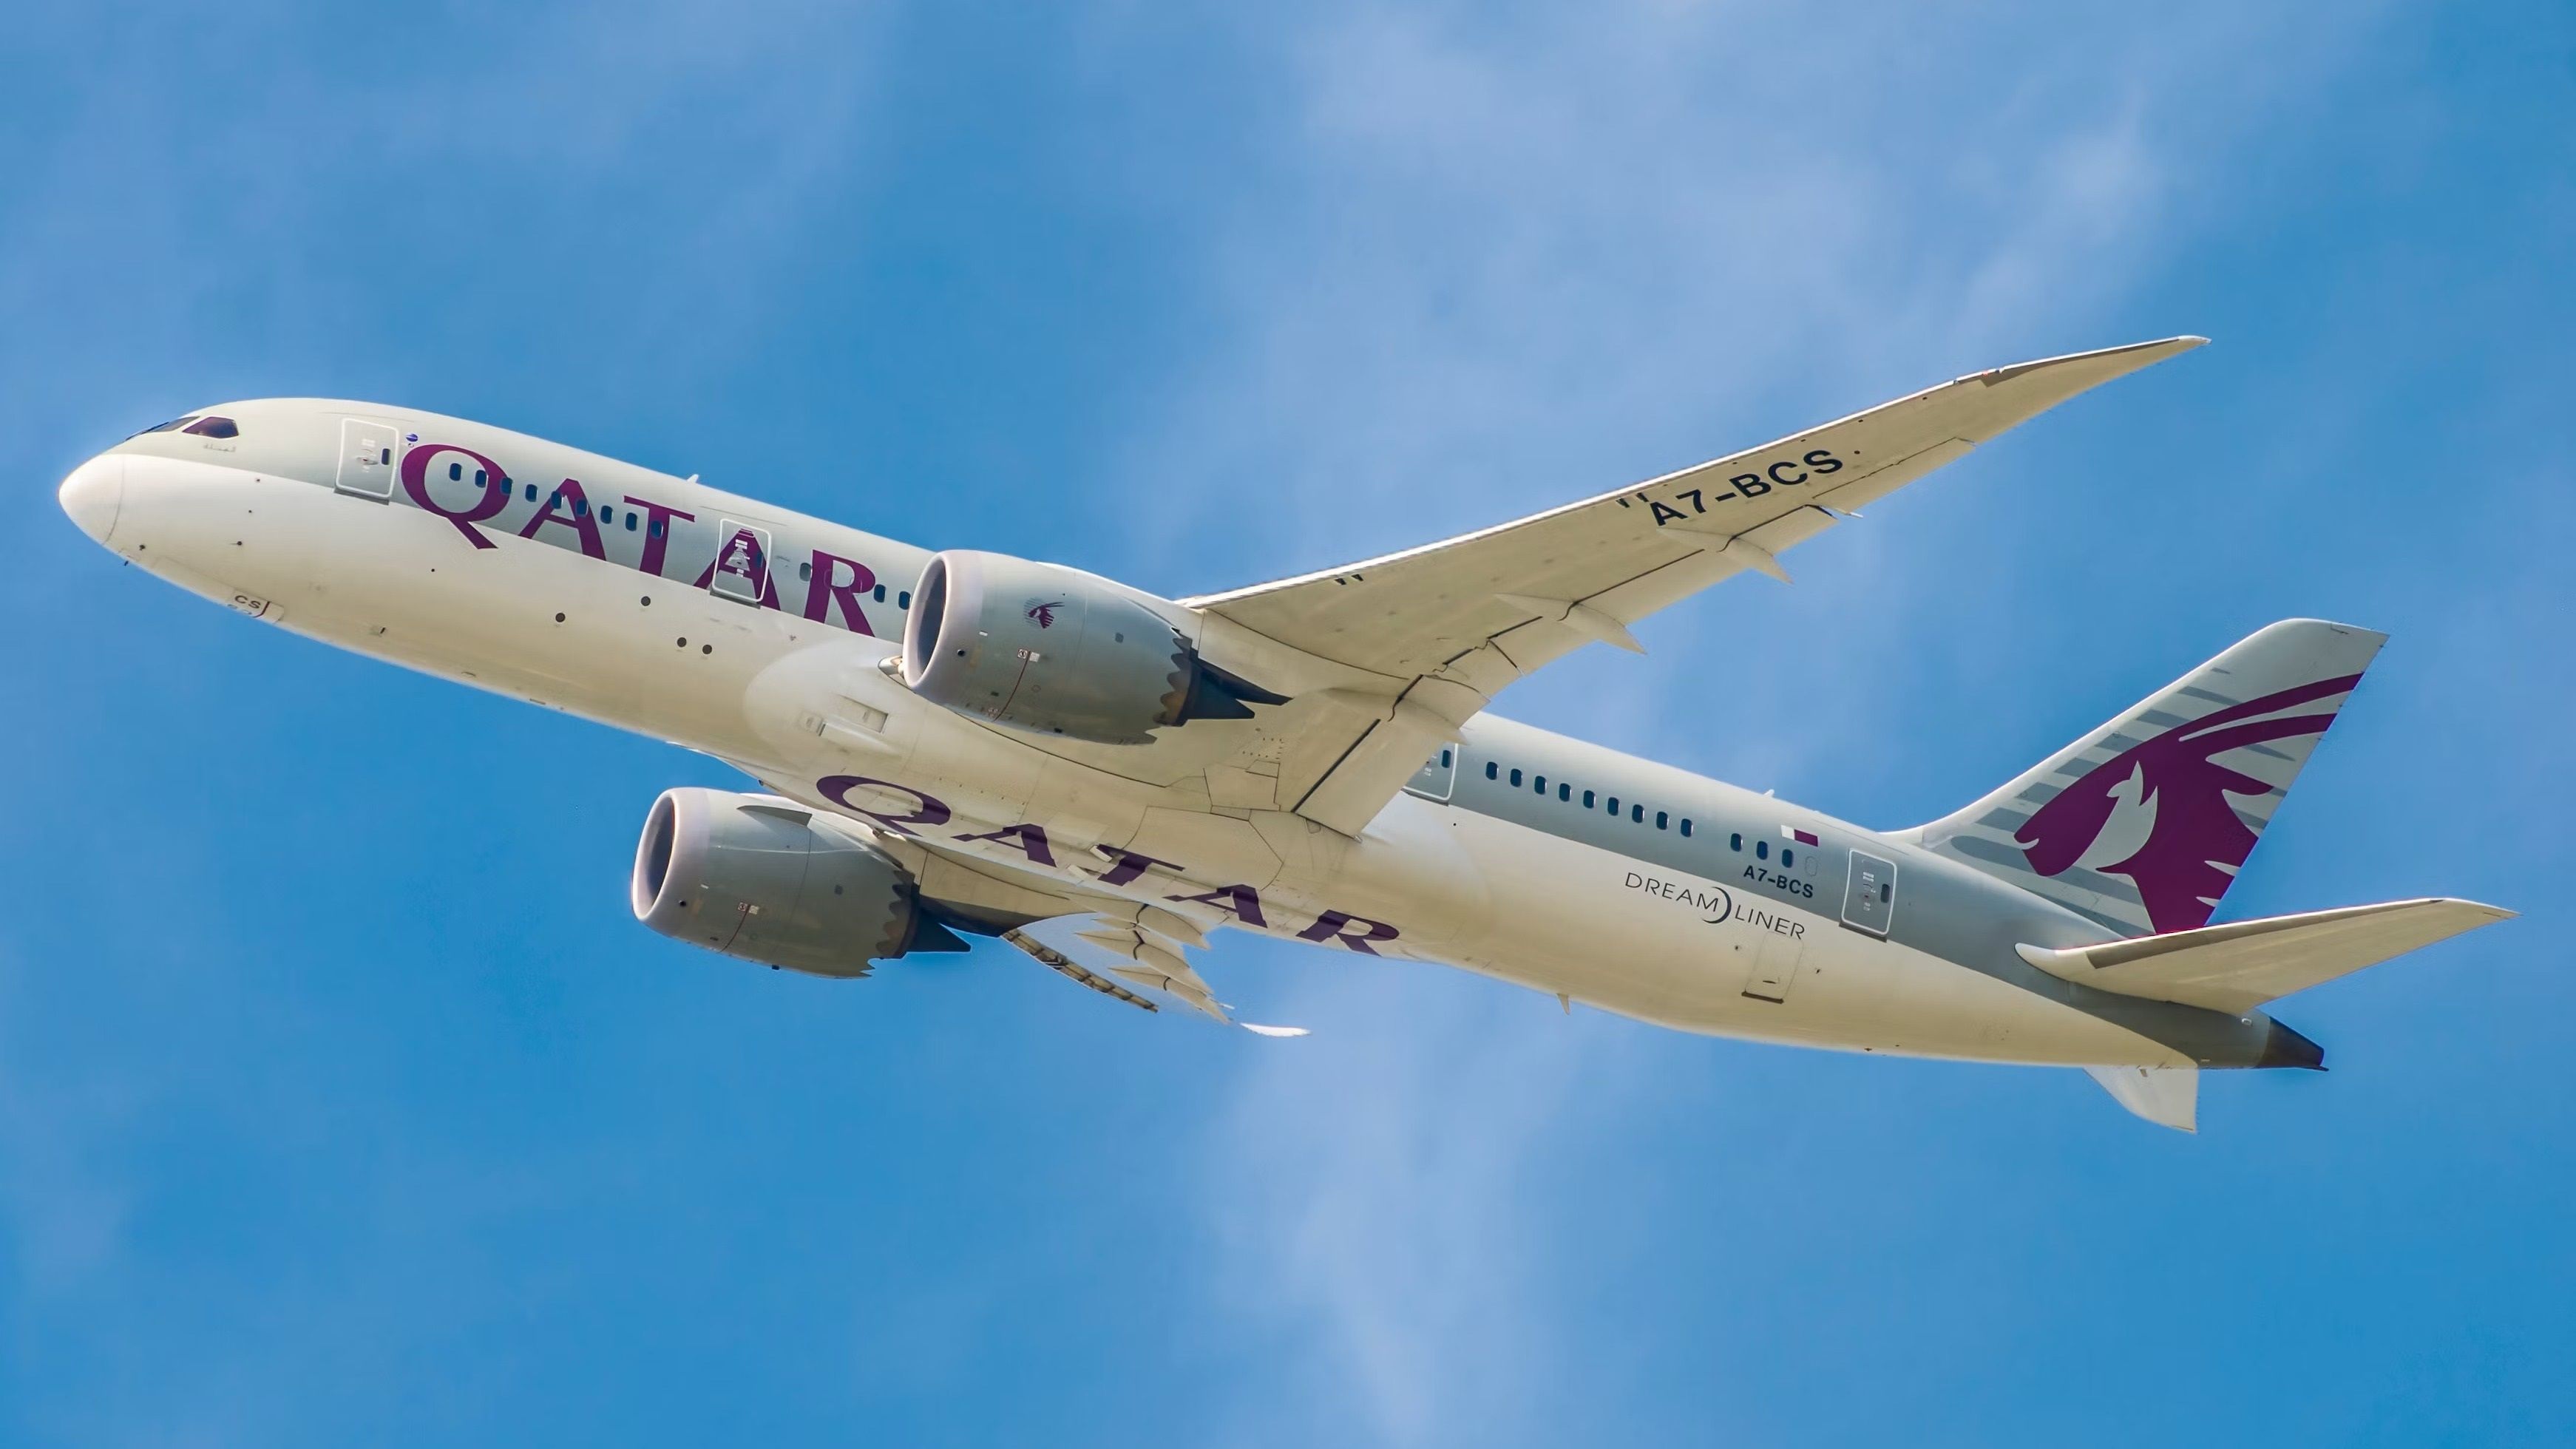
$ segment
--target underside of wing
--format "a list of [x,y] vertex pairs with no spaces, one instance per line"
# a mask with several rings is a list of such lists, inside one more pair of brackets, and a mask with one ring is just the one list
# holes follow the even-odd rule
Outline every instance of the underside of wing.
[[[1306,652],[1388,675],[1433,674],[1466,652],[1545,620],[1580,642],[1624,635],[1624,626],[1742,568],[1770,571],[1780,550],[1830,525],[1831,516],[1797,517],[1807,510],[1853,511],[2080,392],[2202,344],[2203,338],[2182,337],[2019,364],[1965,377],[1741,453],[1495,527],[1335,569],[1185,601]],[[1569,623],[1564,611],[1579,603],[1587,612]]]
[[[924,904],[944,923],[975,933],[994,936],[1062,976],[1097,993],[1148,1012],[1160,1012],[1162,1003],[1176,1001],[1218,1022],[1270,1037],[1304,1036],[1303,1029],[1239,1022],[1187,958],[1192,950],[1205,947],[1219,920],[1188,915],[1180,908],[1151,905],[985,860],[917,837],[880,836],[880,844],[913,872]],[[1096,959],[1086,963],[1076,952],[1091,952]]]
[[1237,1020],[1185,957],[1189,942],[1169,933],[1176,926],[1195,937],[1197,927],[1154,907],[1131,907],[1066,918],[1077,940],[1108,955],[1109,963],[1097,969],[1076,959],[1070,951],[1042,940],[1030,926],[1005,931],[1001,939],[1060,975],[1098,993],[1148,1012],[1160,1012],[1155,995],[1185,1004],[1214,1021],[1267,1037],[1284,1038],[1307,1035],[1304,1028],[1266,1025]]
[[1787,578],[1779,555],[1844,516],[2080,392],[2202,344],[2203,338],[2182,337],[2019,364],[1972,375],[1729,457],[1492,528],[1328,571],[1182,602],[1263,639],[1387,679],[1388,692],[1324,714],[1323,768],[1278,805],[1346,834],[1357,834],[1433,750],[1506,685],[1589,641],[1635,649],[1627,626],[1744,569]]

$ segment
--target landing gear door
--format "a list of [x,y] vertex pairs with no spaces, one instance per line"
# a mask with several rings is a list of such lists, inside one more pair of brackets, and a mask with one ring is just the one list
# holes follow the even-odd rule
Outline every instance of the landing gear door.
[[758,607],[771,599],[771,535],[767,529],[729,519],[721,520],[718,549],[710,571],[709,588],[716,595]]
[[1457,745],[1444,743],[1438,751],[1404,786],[1407,791],[1423,798],[1444,802],[1450,799],[1453,792]]
[[334,487],[340,492],[381,501],[390,498],[396,471],[397,431],[392,424],[352,418],[343,420],[341,453]]
[[1843,924],[1870,935],[1884,938],[1890,930],[1895,902],[1896,866],[1890,862],[1854,849],[1850,856],[1849,873],[1842,911]]

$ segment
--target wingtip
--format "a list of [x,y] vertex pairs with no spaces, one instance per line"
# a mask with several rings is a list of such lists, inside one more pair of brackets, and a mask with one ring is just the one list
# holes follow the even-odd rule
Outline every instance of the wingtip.
[[1991,387],[2039,372],[2084,379],[2073,390],[2079,392],[2207,344],[2208,338],[2188,334],[2041,358],[1976,374],[1961,381],[1979,381]]
[[2462,897],[2427,897],[2406,904],[2446,907],[2482,918],[2464,930],[2518,918],[2522,912],[2494,904]]

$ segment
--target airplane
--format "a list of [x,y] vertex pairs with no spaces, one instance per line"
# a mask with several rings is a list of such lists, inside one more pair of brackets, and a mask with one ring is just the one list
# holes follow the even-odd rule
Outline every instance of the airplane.
[[676,743],[732,764],[759,790],[669,789],[650,805],[628,881],[632,913],[655,932],[768,967],[842,979],[991,936],[1097,994],[1150,1013],[1176,1007],[1273,1037],[1301,1031],[1240,1021],[1194,963],[1221,928],[1461,968],[1625,1017],[1700,1034],[1866,1053],[2082,1068],[2139,1118],[2194,1131],[2202,1068],[2322,1068],[2323,1049],[2262,1009],[2276,999],[2513,914],[2465,899],[2423,898],[2212,924],[2214,910],[2385,636],[2303,618],[2269,625],[1948,817],[1887,831],[1486,713],[1506,685],[1589,643],[1642,652],[1630,625],[1742,572],[1787,580],[1781,554],[2049,407],[2206,341],[2189,335],[1981,371],[1731,456],[1458,537],[1275,582],[1171,599],[1066,565],[958,548],[935,552],[504,428],[383,404],[314,399],[244,400],[181,415],[78,464],[58,500],[85,534],[126,560],[257,620],[384,660]]

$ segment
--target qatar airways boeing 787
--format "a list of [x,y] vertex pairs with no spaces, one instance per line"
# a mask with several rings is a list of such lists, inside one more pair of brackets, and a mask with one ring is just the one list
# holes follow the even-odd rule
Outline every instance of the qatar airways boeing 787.
[[1465,968],[1605,1010],[1694,1032],[1856,1051],[2086,1068],[2131,1112],[2189,1130],[2202,1067],[2319,1067],[2320,1049],[2261,1010],[2273,999],[2509,915],[2461,899],[2418,899],[2211,925],[2220,898],[2383,640],[2370,630],[2304,619],[2270,625],[1953,815],[1887,832],[1484,713],[1504,686],[1588,642],[1636,650],[1630,624],[1745,570],[1786,579],[1780,556],[1851,513],[2073,395],[2199,344],[2180,337],[1980,372],[1740,454],[1471,534],[1278,582],[1171,600],[1063,565],[974,551],[932,552],[567,446],[405,407],[301,398],[223,404],[154,427],[79,465],[59,489],[65,512],[115,554],[250,616],[347,648],[689,746],[737,765],[762,791],[670,790],[650,806],[631,876],[632,910],[654,930],[746,960],[832,977],[991,935],[1124,1008],[1232,1015],[1191,958],[1224,927]]

